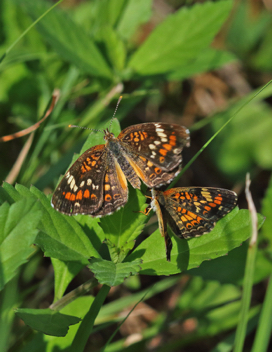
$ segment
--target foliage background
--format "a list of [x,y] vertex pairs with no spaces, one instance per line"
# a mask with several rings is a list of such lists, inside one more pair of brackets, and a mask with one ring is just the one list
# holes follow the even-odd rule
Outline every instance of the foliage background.
[[[191,132],[191,147],[183,151],[185,165],[203,145],[246,100],[271,79],[272,61],[271,5],[269,1],[209,2],[194,6],[197,1],[124,1],[64,1],[40,22],[9,52],[0,65],[0,136],[10,134],[32,125],[43,115],[54,88],[59,87],[62,96],[49,119],[36,131],[31,145],[18,174],[14,178],[10,173],[28,139],[24,137],[1,144],[0,179],[21,185],[16,192],[6,186],[1,194],[4,200],[9,196],[18,201],[13,208],[3,205],[2,212],[9,212],[11,218],[25,218],[31,210],[31,227],[27,219],[16,227],[18,258],[26,247],[23,260],[17,262],[19,271],[12,271],[17,256],[11,257],[10,275],[14,277],[1,292],[0,350],[25,351],[67,351],[79,326],[73,321],[66,338],[45,335],[28,329],[11,308],[17,307],[43,309],[91,278],[92,274],[87,267],[63,265],[61,261],[45,257],[40,249],[29,249],[35,238],[45,253],[47,249],[44,238],[35,229],[42,213],[33,194],[45,205],[46,199],[37,191],[27,190],[32,184],[43,193],[50,195],[71,161],[74,153],[81,150],[88,133],[79,129],[67,129],[68,123],[97,128],[106,126],[113,113],[118,96],[122,93],[123,99],[116,116],[123,129],[132,124],[154,121],[177,123],[188,127]],[[203,262],[200,267],[169,277],[150,275],[133,276],[111,289],[96,321],[96,327],[89,340],[85,350],[99,351],[115,330],[118,324],[147,291],[144,301],[140,302],[105,351],[152,349],[159,351],[223,351],[222,346],[232,347],[241,305],[241,291],[248,245],[246,241],[226,256]],[[243,350],[250,351],[271,272],[272,149],[271,88],[269,87],[252,102],[244,107],[230,123],[197,159],[178,182],[178,186],[209,186],[233,189],[239,194],[239,208],[247,208],[244,192],[245,174],[250,171],[252,180],[251,190],[258,211],[266,217],[259,238],[247,340]],[[28,0],[5,0],[0,3],[0,53],[4,54],[10,46],[52,3],[43,1],[35,2]],[[89,220],[79,219],[79,225],[73,225],[70,219],[55,229],[72,227],[79,237],[82,229],[90,236],[97,233],[92,248],[86,244],[76,252],[65,252],[61,260],[65,261],[71,255],[82,254],[76,260],[93,255],[99,251],[101,228],[96,224],[89,228]],[[83,318],[98,292],[95,287],[90,294],[78,298],[63,309],[61,313]],[[154,245],[153,237],[148,237],[158,228],[155,215],[137,239],[136,246],[147,238]],[[137,198],[143,207],[144,199],[130,191],[130,199]],[[91,136],[91,143],[97,144],[100,136]],[[140,219],[137,227],[139,234],[143,227]],[[19,198],[23,195],[29,197],[27,203]],[[65,269],[65,283],[60,279]],[[2,259],[6,247],[1,248]],[[25,243],[25,235],[30,243]]]

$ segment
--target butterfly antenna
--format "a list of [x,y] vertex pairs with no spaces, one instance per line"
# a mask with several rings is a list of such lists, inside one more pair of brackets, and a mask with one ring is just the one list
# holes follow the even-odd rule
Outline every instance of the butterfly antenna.
[[67,126],[70,128],[78,128],[90,130],[94,132],[99,132],[103,133],[104,132],[98,129],[94,129],[86,127],[79,126],[75,125],[71,125],[71,124]]
[[119,105],[123,97],[121,96],[120,96],[117,102],[116,107],[114,113],[110,122],[109,129],[110,130],[112,123],[117,111]]

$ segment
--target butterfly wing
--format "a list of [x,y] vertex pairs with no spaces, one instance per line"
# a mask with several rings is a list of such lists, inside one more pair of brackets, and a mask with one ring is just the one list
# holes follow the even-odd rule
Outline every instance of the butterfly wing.
[[119,134],[118,139],[130,164],[133,166],[134,170],[147,186],[153,188],[169,182],[176,176],[180,169],[180,165],[182,161],[182,157],[181,153],[184,146],[189,146],[190,142],[189,130],[181,126],[173,124],[157,123],[146,123],[128,127]]
[[93,213],[92,216],[97,217],[103,216],[111,214],[127,203],[128,198],[128,194],[127,181],[125,176],[121,168],[115,158],[109,157],[108,159],[107,168],[104,179],[103,186],[104,190],[103,197],[103,201],[101,206],[99,210]]
[[184,238],[196,237],[211,231],[217,221],[223,217],[235,207],[237,202],[237,196],[235,192],[218,188],[207,188],[196,187],[192,188],[174,188],[163,192],[166,210],[168,211],[174,222],[168,222],[172,229],[177,236]]
[[106,170],[106,166],[107,150],[104,145],[98,145],[89,149],[80,156],[65,174],[54,192],[51,203],[54,208],[60,212],[68,215],[83,214],[91,214],[97,211],[102,206],[103,200],[103,182]]

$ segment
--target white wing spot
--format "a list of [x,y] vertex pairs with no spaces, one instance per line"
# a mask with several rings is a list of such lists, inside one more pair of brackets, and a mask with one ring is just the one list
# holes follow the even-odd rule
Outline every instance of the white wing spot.
[[85,181],[83,181],[80,183],[80,187],[83,187],[85,183]]
[[149,148],[152,150],[156,149],[156,146],[153,144],[149,144]]
[[154,144],[157,145],[161,144],[161,142],[157,140],[158,141],[154,141]]
[[[70,184],[70,188],[72,191],[75,185],[75,180],[73,176],[71,183]],[[72,177],[72,176],[71,175],[71,177]]]
[[73,191],[76,192],[78,190],[78,186],[76,185],[74,185]]
[[69,185],[74,178],[72,175],[70,175],[67,181],[67,182]]
[[91,179],[87,179],[87,184],[89,187],[92,183],[92,180]]
[[[157,133],[159,137],[163,138],[167,137],[167,134],[166,134],[162,132],[159,132]],[[164,131],[163,129],[162,131]]]

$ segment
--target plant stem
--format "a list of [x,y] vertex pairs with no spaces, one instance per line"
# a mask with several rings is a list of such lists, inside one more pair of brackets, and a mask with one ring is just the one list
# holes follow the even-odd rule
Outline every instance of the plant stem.
[[246,262],[244,281],[243,288],[243,292],[241,304],[241,308],[240,317],[237,328],[235,337],[234,352],[242,352],[243,350],[244,341],[246,336],[246,331],[248,320],[248,314],[250,306],[252,289],[254,276],[255,262],[256,255],[257,251],[257,230],[258,226],[256,209],[255,208],[249,188],[250,183],[249,174],[247,174],[246,181],[246,189],[245,191],[249,209],[252,223],[252,234],[248,250]]
[[271,336],[272,324],[272,299],[271,301],[272,293],[272,275],[270,275],[269,282],[267,289],[266,294],[261,313],[257,331],[254,342],[252,350],[252,352],[266,352],[268,347],[269,341]]
[[92,278],[72,291],[67,294],[60,299],[56,302],[49,306],[51,307],[48,308],[59,311],[60,310],[68,304],[74,300],[78,297],[86,293],[91,289],[96,286],[97,286],[98,282],[95,278]]
[[89,311],[87,313],[83,319],[76,334],[71,346],[70,351],[72,352],[76,351],[79,352],[83,352],[88,339],[91,332],[92,331],[95,320],[107,296],[111,286],[103,285],[100,290],[92,304]]

